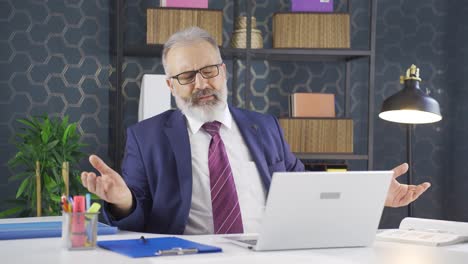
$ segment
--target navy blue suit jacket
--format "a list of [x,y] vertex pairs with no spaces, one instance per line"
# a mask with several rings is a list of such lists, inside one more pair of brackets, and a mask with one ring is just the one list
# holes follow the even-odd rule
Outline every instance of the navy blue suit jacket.
[[[191,205],[192,189],[192,177],[191,152],[186,120],[180,110],[171,110],[133,125],[127,129],[127,139],[125,155],[122,167],[122,174],[133,195],[134,205],[132,212],[126,217],[122,219],[114,219],[108,212],[108,205],[105,205],[106,211],[105,216],[110,223],[117,226],[121,229],[144,232],[171,234],[182,234],[185,229]],[[284,139],[283,133],[275,117],[233,107],[230,108],[231,113],[258,168],[264,187],[268,191],[273,172],[284,171],[304,171],[304,165],[290,152],[290,148]],[[236,142],[224,142],[229,145]]]

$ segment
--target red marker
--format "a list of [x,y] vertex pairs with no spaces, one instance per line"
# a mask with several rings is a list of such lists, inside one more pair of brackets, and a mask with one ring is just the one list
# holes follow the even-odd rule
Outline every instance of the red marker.
[[76,195],[78,196],[74,196],[73,200],[74,202],[73,208],[73,212],[85,212],[85,197],[80,195]]
[[85,210],[85,196],[74,196],[73,201],[73,206],[72,229],[72,235],[71,239],[72,243],[72,247],[85,247],[86,236],[85,215],[84,216]]

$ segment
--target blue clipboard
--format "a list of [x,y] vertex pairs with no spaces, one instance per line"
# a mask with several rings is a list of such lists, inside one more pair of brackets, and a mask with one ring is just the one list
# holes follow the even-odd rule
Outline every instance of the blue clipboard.
[[120,254],[135,258],[170,255],[179,255],[203,253],[209,253],[222,252],[221,248],[198,243],[176,237],[145,238],[143,237],[139,239],[116,240],[104,241],[98,241],[97,245],[102,248],[113,251]]
[[[0,224],[0,240],[19,239],[41,238],[54,237],[61,237],[62,227],[62,221],[51,221],[49,222],[36,222],[14,223],[10,223]],[[114,234],[118,232],[118,228],[101,223],[98,223],[98,235],[105,235]]]

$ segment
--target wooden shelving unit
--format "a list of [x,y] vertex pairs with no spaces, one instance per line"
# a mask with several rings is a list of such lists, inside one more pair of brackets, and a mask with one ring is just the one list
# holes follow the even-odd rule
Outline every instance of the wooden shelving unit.
[[[374,104],[375,62],[376,22],[376,15],[377,11],[376,0],[369,0],[369,48],[365,50],[347,49],[251,49],[250,39],[252,6],[254,0],[246,0],[247,26],[247,48],[243,49],[227,48],[221,48],[222,57],[227,60],[242,60],[245,64],[246,69],[251,69],[252,60],[285,61],[335,61],[344,63],[346,76],[344,85],[345,97],[345,117],[348,117],[350,112],[351,62],[358,59],[367,59],[369,64],[368,81],[369,87],[368,91],[367,144],[367,154],[317,153],[295,153],[300,159],[341,160],[367,160],[367,166],[370,171],[373,167],[373,142]],[[116,86],[117,90],[113,102],[115,109],[115,115],[113,119],[114,135],[114,158],[115,164],[119,164],[123,155],[124,139],[123,117],[122,76],[122,65],[125,57],[161,57],[162,45],[141,45],[125,47],[124,43],[125,15],[124,0],[115,0],[116,15],[114,19],[115,39]],[[237,80],[236,74],[232,74],[233,78],[231,87],[236,95],[237,83],[241,80]],[[249,89],[244,89],[245,105],[250,106],[250,98]],[[250,70],[246,70],[243,82],[248,85],[251,79]],[[237,71],[237,63],[233,63],[233,72]]]

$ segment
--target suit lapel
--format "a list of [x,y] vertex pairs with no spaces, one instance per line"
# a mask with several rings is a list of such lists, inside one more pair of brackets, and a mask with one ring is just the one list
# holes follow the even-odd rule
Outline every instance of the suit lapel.
[[264,153],[265,149],[264,143],[262,139],[262,134],[261,127],[254,121],[248,117],[245,113],[234,107],[230,107],[231,113],[236,123],[255,162],[265,187],[268,191],[270,183],[270,175],[266,161]]
[[167,122],[165,128],[165,132],[174,153],[177,167],[177,175],[179,183],[180,193],[182,204],[183,212],[187,212],[187,216],[183,216],[185,220],[188,216],[189,208],[190,210],[192,191],[192,172],[191,151],[186,122],[185,118],[180,110],[176,110]]

